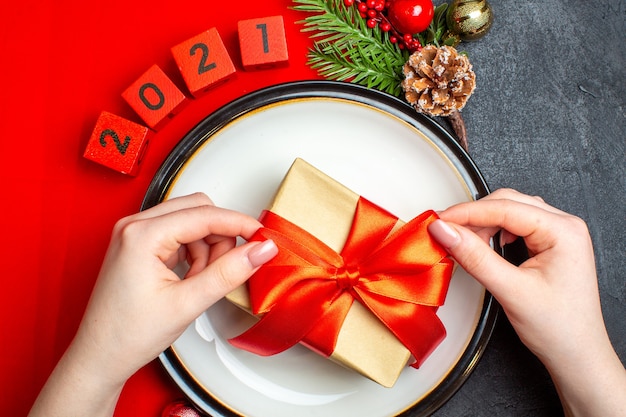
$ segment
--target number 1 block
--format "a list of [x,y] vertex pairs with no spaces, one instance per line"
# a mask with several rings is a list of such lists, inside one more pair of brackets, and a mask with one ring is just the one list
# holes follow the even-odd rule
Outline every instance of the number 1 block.
[[234,65],[222,40],[216,28],[211,29],[181,43],[171,48],[172,53],[185,82],[191,94],[195,97],[200,96],[219,83],[226,81],[235,74],[236,70]]
[[188,99],[185,96],[162,70],[157,65],[153,65],[144,74],[122,93],[122,96],[150,128],[157,130],[161,128],[166,122],[179,112]]
[[146,127],[107,112],[103,110],[98,119],[83,156],[88,159],[122,173],[133,176],[137,174],[142,157],[147,147],[152,131]]
[[245,70],[259,70],[284,66],[288,66],[288,52],[282,15],[270,17],[239,21],[238,24],[238,30],[241,54],[243,66]]

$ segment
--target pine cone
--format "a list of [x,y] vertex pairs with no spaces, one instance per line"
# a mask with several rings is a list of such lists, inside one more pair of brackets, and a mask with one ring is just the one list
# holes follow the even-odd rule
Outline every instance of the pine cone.
[[458,53],[455,48],[447,46],[437,47],[433,45],[427,45],[420,50],[412,54],[403,68],[405,78],[402,84],[406,99],[417,111],[433,116],[448,116],[455,111],[462,110],[475,87],[475,74],[467,57]]

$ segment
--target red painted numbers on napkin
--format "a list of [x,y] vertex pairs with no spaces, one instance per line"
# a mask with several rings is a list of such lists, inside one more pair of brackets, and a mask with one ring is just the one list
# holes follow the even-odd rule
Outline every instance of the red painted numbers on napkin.
[[198,97],[206,93],[215,85],[228,80],[237,71],[216,28],[212,28],[177,45],[172,48],[172,53],[180,71],[190,92],[194,97]]
[[271,17],[246,20],[238,22],[238,30],[241,55],[243,65],[245,70],[261,70],[280,66],[284,66],[288,64],[288,53],[283,20],[282,16],[275,16]]
[[158,130],[170,119],[181,110],[187,100],[185,96],[171,80],[157,65],[154,65],[147,71],[128,88],[123,92],[122,96],[135,111],[151,129]]
[[108,112],[103,111],[97,121],[84,153],[84,157],[114,170],[132,176],[136,175],[144,153],[152,133],[148,128]]
[[[191,96],[196,98],[207,93],[214,87],[232,78],[237,71],[216,28],[212,28],[172,47],[171,52]],[[133,176],[137,174],[142,154],[150,134],[147,128],[107,112],[98,122],[93,132],[83,155],[84,157],[121,173]],[[153,65],[123,92],[122,96],[149,128],[155,131],[159,129],[180,111],[189,100],[177,85],[157,66]],[[264,69],[287,64],[288,57],[282,16],[271,17],[242,21],[239,30],[244,31],[240,35],[241,49],[244,69]],[[103,123],[113,127],[102,128]],[[255,25],[250,33],[250,24]],[[126,136],[125,131],[133,133]]]

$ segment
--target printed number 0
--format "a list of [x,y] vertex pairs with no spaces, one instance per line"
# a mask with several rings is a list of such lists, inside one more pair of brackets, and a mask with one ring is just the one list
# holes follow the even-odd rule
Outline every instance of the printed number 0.
[[198,43],[193,45],[190,49],[190,55],[194,56],[198,49],[201,50],[202,54],[198,67],[198,73],[199,75],[204,73],[217,67],[214,62],[207,64],[207,60],[209,55],[209,49],[207,45],[203,43]]
[[110,129],[106,129],[101,132],[100,138],[100,143],[103,147],[107,147],[106,137],[108,136],[112,137],[114,141],[117,148],[121,155],[125,154],[131,140],[132,139],[128,136],[125,137],[124,143],[121,143],[118,134],[114,130]]

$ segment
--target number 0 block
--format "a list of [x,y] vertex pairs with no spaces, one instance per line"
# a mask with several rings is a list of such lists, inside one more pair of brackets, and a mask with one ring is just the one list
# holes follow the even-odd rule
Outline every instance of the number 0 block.
[[161,128],[167,121],[180,111],[187,100],[185,96],[170,79],[157,65],[153,65],[144,74],[122,93],[122,96],[150,128],[157,130]]
[[236,70],[234,65],[222,40],[216,28],[210,29],[171,48],[172,53],[185,82],[190,92],[194,97],[198,97],[205,93],[212,87],[228,79],[235,74]]
[[288,65],[288,52],[282,15],[270,17],[238,21],[238,32],[243,66],[245,70],[258,70]]
[[147,147],[152,131],[146,127],[120,117],[103,110],[98,119],[83,156],[88,159],[122,173],[133,176],[137,174],[142,157]]

